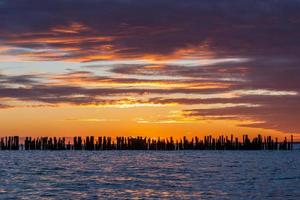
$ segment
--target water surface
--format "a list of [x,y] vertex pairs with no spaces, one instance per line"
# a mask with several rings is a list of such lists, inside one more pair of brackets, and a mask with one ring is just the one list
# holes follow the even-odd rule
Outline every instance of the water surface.
[[298,199],[300,195],[300,151],[170,151],[101,151],[97,152],[81,151],[18,151],[14,152],[2,151],[0,155],[0,199],[110,199],[114,198],[127,199],[131,198],[154,199],[162,198],[169,199]]

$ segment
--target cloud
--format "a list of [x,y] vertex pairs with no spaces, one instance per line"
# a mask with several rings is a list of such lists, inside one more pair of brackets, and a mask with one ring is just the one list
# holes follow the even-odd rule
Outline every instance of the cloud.
[[0,97],[8,101],[18,101],[30,103],[34,102],[43,103],[50,105],[68,104],[75,105],[121,105],[125,106],[125,104],[131,105],[133,104],[141,106],[145,106],[150,105],[155,106],[160,104],[132,98],[138,95],[141,97],[146,97],[149,95],[162,95],[185,94],[210,94],[226,90],[228,86],[222,86],[223,83],[189,80],[174,81],[176,80],[156,79],[152,80],[148,79],[130,78],[117,78],[102,76],[98,76],[93,73],[84,71],[78,71],[62,74],[32,74],[14,75],[0,74]]
[[[191,77],[182,80],[166,79],[120,78],[115,78],[111,76],[99,76],[91,72],[85,71],[72,71],[72,72],[60,74],[35,74],[11,75],[1,74],[0,97],[5,104],[0,105],[0,109],[15,107],[19,107],[13,102],[25,102],[25,106],[57,106],[62,105],[89,106],[104,106],[124,108],[141,106],[143,107],[148,106],[152,107],[157,106],[173,106],[180,105],[185,106],[184,111],[184,116],[180,118],[180,121],[188,122],[202,119],[227,120],[250,120],[254,122],[250,124],[241,123],[241,126],[256,127],[286,131],[299,131],[297,123],[300,116],[294,111],[298,109],[300,100],[299,95],[299,90],[277,90],[282,87],[271,87],[272,90],[268,89],[258,89],[263,86],[260,83],[258,88],[253,87],[251,81],[228,81],[212,82],[213,76],[208,80]],[[225,84],[228,82],[231,84],[226,87],[198,87],[201,86],[208,86],[212,83]],[[163,87],[151,88],[151,84],[168,85],[168,88]],[[169,123],[175,120],[170,117],[159,121]],[[247,78],[248,72],[246,69],[243,76]],[[217,73],[226,73],[218,68]],[[296,87],[283,87],[290,89],[299,89]],[[144,83],[142,87],[138,83]],[[289,130],[291,126],[295,130]]]
[[2,109],[13,108],[13,106],[2,104],[0,104],[0,109]]
[[178,89],[182,88],[195,89],[220,89],[229,88],[233,83],[229,81],[216,80],[196,79],[180,79],[164,78],[155,77],[151,78],[139,77],[134,78],[128,77],[115,77],[112,75],[100,76],[88,71],[74,71],[71,72],[50,77],[55,82],[62,84],[68,84],[72,83],[74,85],[81,85],[83,84],[87,86],[101,87],[106,86],[115,87],[120,86],[118,87],[145,88],[162,88],[173,89],[178,88]]
[[[300,115],[293,111],[300,109],[299,104],[300,100],[299,95],[295,97],[283,98],[263,98],[259,97],[257,103],[259,102],[261,106],[254,107],[240,106],[220,108],[204,109],[195,109],[185,110],[186,116],[205,118],[218,119],[226,119],[243,121],[244,120],[251,120],[254,122],[249,124],[241,123],[240,126],[260,128],[270,129],[294,133],[294,132],[299,133],[300,129],[298,123],[300,119]],[[253,104],[256,101],[252,101]]]
[[110,96],[116,95],[141,94],[139,95],[148,94],[173,94],[177,93],[190,94],[205,94],[223,91],[225,89],[181,89],[183,88],[175,89],[150,89],[118,88],[113,89],[111,88],[96,88],[92,89],[88,88],[72,86],[52,86],[40,85],[36,85],[30,88],[0,88],[0,97],[5,97],[25,99],[34,100],[43,100],[43,97],[48,97],[44,99],[58,99],[64,96],[86,95],[90,97],[91,96],[105,96],[109,95]]
[[163,65],[159,68],[150,68],[144,65],[132,65],[134,66],[126,65],[118,65],[111,68],[111,71],[119,74],[151,76],[157,76],[161,75],[173,77],[178,77],[196,79],[194,78],[216,81],[224,81],[232,84],[232,88],[239,89],[258,89],[281,90],[292,90],[299,91],[300,79],[298,78],[300,75],[300,60],[295,58],[267,58],[262,56],[257,58],[240,62],[225,62],[216,64],[187,67],[183,65]]
[[37,83],[39,83],[40,82],[35,79],[41,78],[36,75],[29,74],[23,75],[9,75],[1,74],[0,72],[0,84],[6,84],[10,85],[14,84],[25,85],[31,85]]
[[82,1],[54,0],[50,2],[41,2],[33,0],[14,1],[4,0],[0,7],[1,43],[8,46],[33,49],[50,49],[58,51],[53,55],[48,52],[40,53],[29,51],[30,56],[42,59],[58,59],[86,61],[125,58],[153,58],[160,59],[184,57],[252,57],[263,56],[274,57],[299,56],[299,39],[300,27],[299,15],[300,2],[295,0],[279,1],[272,0],[265,2],[254,0],[238,1],[240,0],[202,1],[188,0],[183,2],[170,0],[163,1],[157,0],[150,1],[94,0]]

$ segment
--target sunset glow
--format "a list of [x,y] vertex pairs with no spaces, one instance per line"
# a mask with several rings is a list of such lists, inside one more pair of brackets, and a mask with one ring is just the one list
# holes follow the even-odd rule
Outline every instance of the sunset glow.
[[[111,135],[162,137],[201,136],[209,134],[214,136],[235,134],[241,136],[246,133],[252,136],[259,134],[270,135],[281,139],[288,135],[300,133],[300,72],[299,45],[300,24],[299,4],[292,6],[284,1],[278,1],[270,7],[249,1],[232,1],[229,7],[222,5],[221,0],[208,3],[189,0],[181,1],[104,1],[36,1],[32,0],[16,1],[0,1],[0,135],[39,136]],[[281,15],[278,15],[277,9],[281,9]]]

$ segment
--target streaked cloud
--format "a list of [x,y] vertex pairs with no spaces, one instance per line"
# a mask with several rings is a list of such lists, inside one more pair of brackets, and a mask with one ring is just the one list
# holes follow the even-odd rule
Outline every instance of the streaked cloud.
[[[294,131],[300,132],[299,119],[300,85],[300,19],[300,2],[296,0],[275,1],[241,0],[200,1],[192,0],[179,1],[175,0],[154,0],[150,1],[140,0],[72,0],[56,0],[48,1],[26,0],[1,0],[0,8],[0,109],[59,107],[63,109],[69,106],[86,107],[91,106],[96,107],[125,109],[130,108],[161,108],[170,107],[179,112],[164,116],[134,118],[137,124],[185,124],[196,123],[202,120],[235,120],[242,127],[264,128],[286,132]],[[104,118],[88,117],[69,119],[80,122],[109,122]],[[15,71],[6,69],[15,66]]]

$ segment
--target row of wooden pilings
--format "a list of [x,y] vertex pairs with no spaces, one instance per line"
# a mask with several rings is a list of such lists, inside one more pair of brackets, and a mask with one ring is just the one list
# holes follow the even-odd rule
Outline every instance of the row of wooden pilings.
[[96,140],[94,136],[80,137],[74,137],[72,143],[69,140],[67,144],[65,137],[38,137],[36,138],[26,137],[23,144],[20,144],[20,138],[17,136],[0,138],[0,150],[293,150],[293,136],[292,134],[289,142],[286,137],[283,141],[279,142],[277,138],[274,139],[270,136],[264,137],[259,135],[251,140],[247,135],[243,135],[243,138],[241,142],[237,137],[234,138],[232,134],[230,137],[226,136],[219,136],[218,138],[214,138],[211,136],[206,136],[202,139],[195,137],[191,138],[190,140],[185,137],[178,140],[174,140],[173,137],[162,139],[153,139],[145,137],[116,137],[114,140],[110,137],[97,137]]

